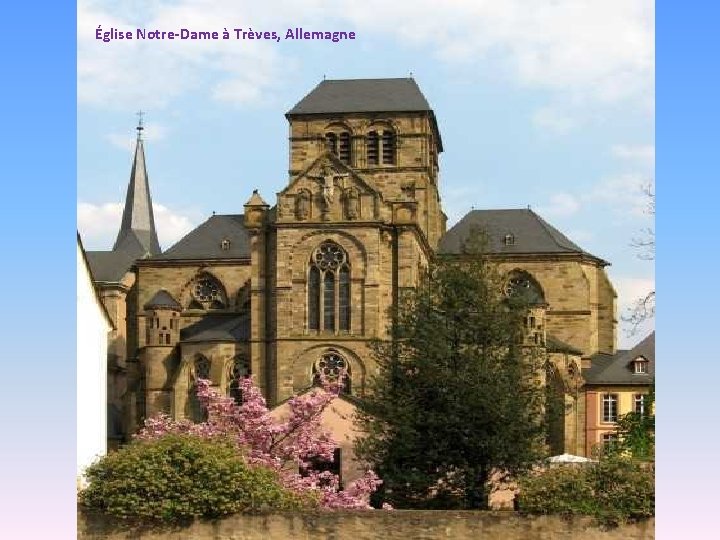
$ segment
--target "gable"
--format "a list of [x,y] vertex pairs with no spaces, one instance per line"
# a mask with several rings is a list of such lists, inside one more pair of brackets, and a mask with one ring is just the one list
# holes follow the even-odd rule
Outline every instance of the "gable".
[[379,206],[382,200],[381,194],[353,170],[344,164],[332,152],[325,152],[291,181],[289,185],[278,194],[277,222],[300,222],[374,220],[379,218]]

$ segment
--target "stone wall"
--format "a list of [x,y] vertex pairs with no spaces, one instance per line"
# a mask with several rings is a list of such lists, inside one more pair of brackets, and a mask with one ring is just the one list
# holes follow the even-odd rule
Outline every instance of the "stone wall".
[[161,528],[135,527],[126,523],[120,523],[102,515],[79,512],[77,524],[79,540],[118,540],[122,539],[165,540],[193,539],[198,540],[284,540],[290,539],[317,540],[340,540],[348,538],[355,540],[429,540],[433,539],[524,540],[544,539],[563,540],[627,540],[654,539],[654,520],[603,531],[593,525],[590,518],[567,520],[554,516],[524,517],[512,512],[432,511],[360,511],[356,512],[323,512],[299,514],[239,515],[216,521],[197,521],[187,525]]

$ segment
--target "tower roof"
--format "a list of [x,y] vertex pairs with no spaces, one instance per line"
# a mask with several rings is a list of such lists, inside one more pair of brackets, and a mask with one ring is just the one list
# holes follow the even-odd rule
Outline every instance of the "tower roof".
[[296,115],[319,114],[415,112],[428,112],[437,138],[438,150],[442,152],[442,142],[433,110],[413,78],[383,78],[374,79],[323,80],[290,110],[286,114],[287,119]]
[[433,111],[413,78],[393,78],[386,79],[323,80],[308,94],[289,111],[286,115],[333,113],[372,112]]
[[145,159],[143,142],[141,134],[143,128],[141,122],[138,127],[138,134],[135,152],[121,225],[116,241],[113,247],[113,251],[122,251],[135,258],[142,258],[148,255],[158,255],[161,251],[155,226]]

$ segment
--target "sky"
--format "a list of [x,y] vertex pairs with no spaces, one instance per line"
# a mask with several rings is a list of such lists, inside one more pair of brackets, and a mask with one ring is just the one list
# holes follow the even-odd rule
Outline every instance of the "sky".
[[[436,113],[445,150],[440,159],[440,189],[449,227],[472,208],[531,208],[588,251],[612,263],[608,271],[618,293],[618,314],[622,316],[639,297],[654,289],[654,267],[632,243],[654,227],[645,189],[655,179],[654,112],[654,4],[651,0],[534,0],[358,1],[126,0],[78,1],[78,44],[77,205],[78,227],[87,249],[110,249],[117,233],[130,171],[138,109],[145,111],[145,148],[157,229],[164,250],[214,213],[239,213],[254,188],[271,204],[288,180],[288,126],[283,114],[325,78],[333,79],[413,76]],[[98,26],[102,31],[177,30],[231,32],[230,40],[97,40]],[[355,41],[236,40],[234,29],[285,33],[296,26],[308,30],[356,32]],[[631,334],[627,324],[620,323],[619,345],[625,349],[640,340],[653,326],[652,320]]]

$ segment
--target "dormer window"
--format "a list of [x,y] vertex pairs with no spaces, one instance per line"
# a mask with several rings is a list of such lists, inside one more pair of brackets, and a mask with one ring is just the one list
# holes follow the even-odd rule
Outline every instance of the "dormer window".
[[648,374],[648,364],[649,364],[648,360],[641,356],[636,358],[633,362],[633,368],[635,374]]
[[504,236],[504,244],[507,246],[511,246],[515,244],[515,238],[514,234],[510,233],[509,233]]
[[221,242],[221,249],[224,251],[226,251],[230,249],[230,240],[226,239],[223,239]]

